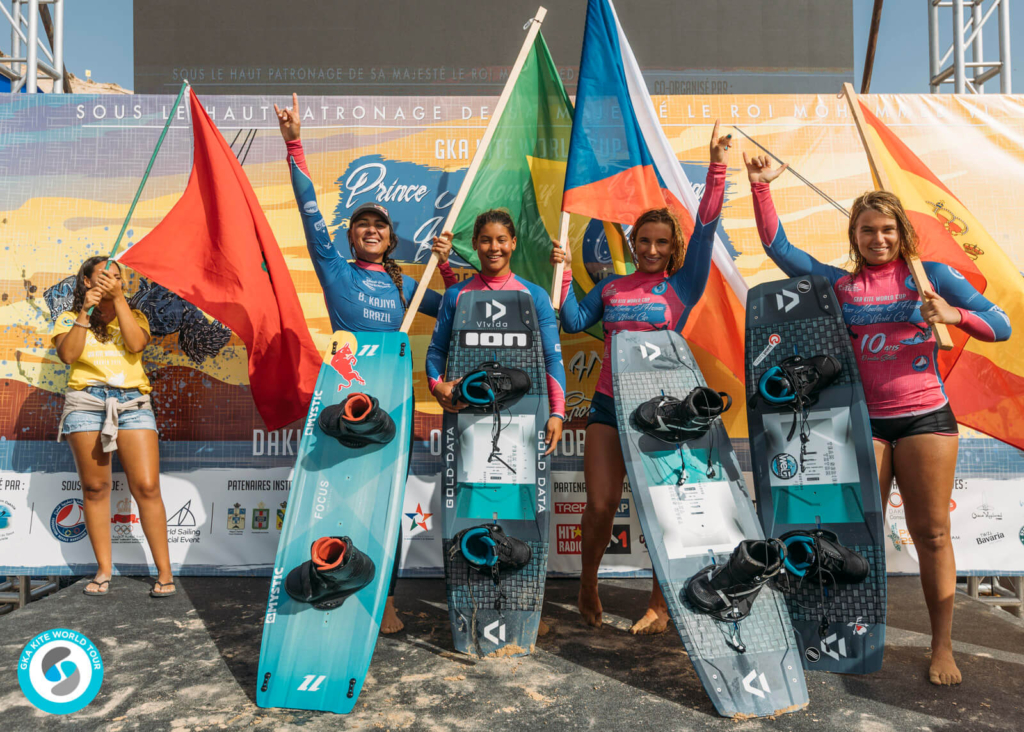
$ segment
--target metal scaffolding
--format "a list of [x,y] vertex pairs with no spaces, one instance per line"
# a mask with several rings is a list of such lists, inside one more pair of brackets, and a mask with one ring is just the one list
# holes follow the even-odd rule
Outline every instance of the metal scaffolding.
[[[62,93],[71,89],[64,89],[65,75],[63,53],[64,0],[10,0],[10,12],[4,2],[0,0],[0,8],[11,28],[11,50],[9,55],[0,56],[0,74],[11,80],[11,92],[18,92],[24,87],[27,92],[33,93],[38,90],[38,79],[41,74],[53,80],[53,93]],[[52,50],[48,49],[38,35],[41,18]],[[50,20],[49,5],[53,5],[53,21]]]
[[[1000,79],[1000,93],[1011,94],[1011,51],[1009,13],[1010,0],[927,0],[930,55],[930,93],[939,93],[942,84],[953,84],[955,93],[984,93],[984,83],[998,75]],[[988,61],[984,60],[983,27],[997,11],[999,52],[999,61]],[[940,8],[951,8],[953,43],[940,59],[939,16]],[[964,61],[967,47],[971,48],[972,62]],[[970,17],[964,22],[964,7],[970,7]],[[948,67],[942,68],[952,57],[952,62]],[[968,77],[968,70],[972,70],[972,77]]]

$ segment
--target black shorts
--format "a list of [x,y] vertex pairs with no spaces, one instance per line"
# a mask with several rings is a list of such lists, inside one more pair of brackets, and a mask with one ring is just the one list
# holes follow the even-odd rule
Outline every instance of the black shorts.
[[928,413],[913,416],[870,420],[873,438],[877,440],[895,444],[899,439],[920,434],[931,434],[954,435],[958,434],[958,425],[948,401],[943,407]]
[[594,424],[604,424],[618,430],[613,398],[600,392],[595,392],[591,400],[591,407],[588,418],[587,426]]

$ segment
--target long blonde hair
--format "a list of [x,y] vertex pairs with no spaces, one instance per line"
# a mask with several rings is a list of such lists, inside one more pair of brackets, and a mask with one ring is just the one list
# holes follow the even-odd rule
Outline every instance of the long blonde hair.
[[854,265],[853,277],[861,275],[865,263],[856,244],[856,234],[858,218],[868,209],[895,219],[899,235],[898,244],[898,256],[906,257],[917,256],[918,237],[900,200],[895,194],[887,191],[870,191],[861,195],[854,201],[850,216],[848,231],[850,246],[850,258]]

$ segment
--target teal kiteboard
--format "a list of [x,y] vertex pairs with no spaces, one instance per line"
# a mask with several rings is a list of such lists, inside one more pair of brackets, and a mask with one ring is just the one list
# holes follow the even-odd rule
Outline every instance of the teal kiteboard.
[[[805,669],[844,673],[870,673],[881,668],[886,624],[886,578],[882,507],[875,464],[870,423],[851,338],[832,287],[824,277],[808,276],[761,284],[751,289],[747,297],[746,374],[750,443],[759,518],[767,535],[776,538],[795,530],[833,532],[843,546],[865,557],[870,567],[866,580],[856,583],[807,581],[790,574],[784,595],[799,637]],[[759,386],[786,358],[832,355],[842,367],[837,379],[817,394],[815,403],[803,414],[785,404],[772,404],[759,394]]]
[[768,583],[753,602],[750,614],[738,622],[721,622],[694,609],[683,592],[687,580],[710,565],[726,563],[739,541],[764,538],[728,436],[719,418],[704,435],[678,444],[669,444],[640,431],[631,417],[640,405],[656,397],[669,396],[681,399],[706,382],[684,338],[673,331],[615,333],[612,344],[614,397],[622,451],[650,558],[672,618],[691,661],[717,712],[726,717],[767,716],[797,711],[808,704],[807,689],[791,622],[782,596]]
[[[257,684],[257,705],[266,708],[286,708],[347,713],[353,709],[363,685],[378,635],[396,550],[409,457],[409,436],[413,419],[411,353],[406,334],[395,332],[354,334],[338,330],[326,352],[303,431],[275,562],[264,625]],[[375,398],[394,425],[394,437],[385,444],[370,444],[352,449],[324,433],[319,417],[329,406],[363,399],[357,393]],[[311,560],[311,549],[319,540],[320,567],[336,565],[338,569],[323,571],[329,582],[333,571],[358,572],[356,590],[343,597],[333,597],[319,606],[292,598],[288,589],[302,584],[302,570]],[[345,537],[343,543],[323,537]]]
[[[459,379],[487,361],[526,372],[530,380],[529,392],[495,416],[486,409],[444,413],[442,447],[443,468],[442,489],[443,551],[448,607],[455,649],[463,653],[480,657],[491,655],[520,656],[533,652],[539,627],[547,568],[550,503],[549,461],[543,454],[546,423],[549,415],[545,365],[535,306],[527,291],[471,291],[460,294],[452,330],[446,372],[447,380]],[[523,568],[491,578],[471,567],[454,539],[461,531],[496,522],[506,534],[530,546],[531,559]],[[498,451],[493,450],[495,433]]]

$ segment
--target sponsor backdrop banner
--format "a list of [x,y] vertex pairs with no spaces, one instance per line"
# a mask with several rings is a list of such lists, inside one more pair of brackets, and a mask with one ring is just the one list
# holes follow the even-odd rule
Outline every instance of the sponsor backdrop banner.
[[[0,321],[0,573],[87,573],[94,567],[82,517],[80,489],[69,448],[54,441],[68,372],[52,350],[49,336],[54,318],[70,306],[74,274],[84,257],[109,252],[173,99],[166,96],[14,96],[0,98]],[[252,405],[243,346],[230,332],[166,290],[128,272],[131,303],[148,314],[154,337],[145,354],[160,432],[162,482],[174,568],[184,574],[270,574],[300,433],[299,424],[269,433]],[[407,273],[417,278],[496,103],[489,97],[302,97],[303,140],[319,202],[332,232],[344,242],[349,213],[366,200],[390,207],[400,239],[397,255]],[[740,150],[756,151],[747,134],[798,170],[820,193],[788,174],[772,185],[777,207],[792,240],[822,261],[841,264],[847,260],[846,217],[823,194],[845,207],[871,184],[867,163],[845,101],[834,96],[760,96],[655,96],[655,107],[690,181],[704,181],[707,134],[716,117],[737,129],[720,234],[749,285],[782,277],[760,247]],[[1024,259],[1024,211],[1013,198],[1024,184],[1024,97],[866,96],[867,103],[969,207],[1018,267]],[[960,572],[1024,572],[1024,457],[1021,452],[963,429],[951,521]],[[204,97],[202,102],[242,162],[283,250],[318,347],[327,345],[331,332],[322,297],[305,245],[272,106],[291,100],[282,96]],[[601,361],[602,343],[585,334],[562,335],[570,416],[554,461],[550,568],[553,575],[578,573],[584,487],[582,469],[586,417]],[[403,511],[403,564],[406,575],[441,574],[437,477],[440,471],[440,410],[428,392],[422,366],[434,320],[420,315],[412,328],[417,412],[412,470]],[[159,222],[183,192],[191,162],[191,137],[185,109],[178,111],[126,236],[135,243]],[[115,459],[111,517],[116,568],[125,573],[152,568],[127,486]],[[646,572],[649,566],[635,506],[626,490],[603,569],[612,575]],[[889,513],[891,570],[914,573],[917,561],[898,504]],[[726,424],[745,470],[750,470],[744,414],[727,414]],[[957,239],[971,258],[987,255],[944,209],[943,201],[933,201],[935,217],[960,232]],[[585,256],[598,269],[610,259],[598,224],[585,236]],[[1024,323],[1015,323],[1015,338],[1024,337]]]

